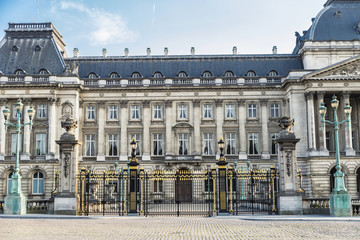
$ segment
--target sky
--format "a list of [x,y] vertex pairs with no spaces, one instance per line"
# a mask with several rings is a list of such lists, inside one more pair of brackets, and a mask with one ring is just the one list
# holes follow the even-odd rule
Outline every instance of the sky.
[[[186,0],[0,0],[0,29],[7,30],[9,22],[17,23],[52,22],[63,37],[68,55],[72,57],[74,48],[79,48],[79,56],[101,56],[103,48],[106,48],[109,56],[123,56],[125,47],[129,49],[130,55],[146,55],[146,49],[151,48],[151,55],[162,55],[166,46],[169,50],[169,55],[189,55],[191,47],[195,47],[195,54],[231,54],[233,46],[237,46],[238,54],[271,54],[273,46],[277,46],[279,53],[291,53],[295,45],[295,31],[302,32],[310,27],[312,19],[320,12],[326,0]],[[4,36],[6,32],[0,32],[0,39]]]

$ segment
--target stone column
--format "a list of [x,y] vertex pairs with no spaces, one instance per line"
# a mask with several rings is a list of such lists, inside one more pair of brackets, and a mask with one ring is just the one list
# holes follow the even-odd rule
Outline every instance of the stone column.
[[239,156],[239,160],[246,160],[247,158],[247,150],[246,148],[247,144],[246,127],[245,127],[247,115],[246,113],[245,100],[241,100],[238,100],[238,111],[239,131],[240,149]]
[[329,152],[326,145],[326,127],[323,126],[325,126],[322,122],[322,118],[320,115],[318,110],[323,102],[324,102],[324,98],[325,92],[321,91],[319,92],[317,92],[317,102],[316,106],[317,110],[317,119],[318,129],[319,135],[318,133],[319,139],[319,155],[322,156],[329,156]]
[[55,142],[60,145],[59,173],[59,182],[58,193],[54,200],[54,214],[61,214],[76,215],[78,206],[77,201],[77,184],[78,162],[78,145],[80,144],[75,135],[74,129],[77,127],[77,122],[71,116],[64,121],[62,121],[61,125],[67,131],[59,138],[61,139]]
[[[28,125],[23,127],[23,134],[22,138],[23,144],[23,148],[22,153],[20,159],[23,160],[30,160],[30,156],[31,156],[30,152],[31,136],[30,129]],[[23,114],[24,116],[21,118],[26,121],[29,119],[28,112],[29,108],[30,110],[31,99],[24,99],[24,103]],[[35,114],[37,114],[36,111]],[[36,118],[36,116],[33,117]]]
[[57,99],[54,97],[52,97],[48,99],[48,120],[49,124],[48,133],[48,152],[47,159],[54,159],[56,151],[56,126],[56,122],[57,118],[56,113],[56,103]]
[[166,151],[165,156],[166,154],[166,159],[172,159],[173,154],[174,156],[173,150],[173,146],[172,127],[173,120],[172,117],[172,111],[173,103],[171,100],[167,100],[166,102],[165,100],[166,116],[166,138],[164,142],[165,142]]
[[7,99],[0,99],[0,161],[5,159],[5,151],[6,137],[6,133],[4,123],[5,121],[3,115],[3,111],[5,108],[6,102],[7,104]]
[[310,156],[317,155],[315,154],[316,146],[315,128],[314,103],[314,92],[306,92],[305,95],[307,103],[307,118],[308,138],[308,151]]
[[[352,138],[352,131],[351,114],[349,117],[349,123],[344,123],[342,129],[344,129],[345,135],[345,150],[346,156],[355,156],[356,154],[355,150],[353,149]],[[341,96],[341,106],[340,111],[338,111],[340,116],[344,116],[343,119],[346,119],[346,115],[344,112],[344,108],[346,103],[349,103],[350,105],[350,92],[346,91],[347,92],[343,92]]]
[[[219,141],[221,137],[225,139],[223,135],[223,130],[224,114],[222,100],[218,99],[216,101],[215,99],[216,113],[216,136],[215,143]],[[218,149],[217,147],[216,149]]]
[[296,138],[294,133],[290,129],[294,124],[294,120],[291,120],[288,116],[281,118],[279,125],[283,129],[280,133],[278,139],[275,141],[278,145],[278,167],[280,174],[280,192],[278,198],[278,206],[280,215],[297,215],[302,214],[302,197],[298,190],[297,179],[297,165],[296,144],[301,140]]
[[121,128],[120,147],[120,161],[128,161],[128,147],[129,143],[127,137],[128,116],[128,101],[124,100],[120,102],[121,106]]
[[97,116],[98,128],[98,132],[97,136],[98,140],[97,145],[97,161],[105,161],[105,146],[106,142],[105,131],[105,123],[106,115],[105,106],[105,102],[103,101],[99,101],[97,104],[97,110],[98,114]]
[[270,138],[269,140],[268,123],[268,110],[267,105],[268,101],[264,99],[260,101],[261,109],[261,115],[262,133],[262,149],[261,158],[264,159],[270,159],[269,144]]
[[150,142],[151,144],[150,133],[149,129],[150,127],[151,115],[150,102],[148,101],[143,101],[143,149],[142,160],[151,160],[150,155]]
[[193,101],[193,114],[194,134],[194,150],[193,155],[195,155],[195,158],[200,158],[202,151],[202,146],[200,126],[201,117],[200,110],[200,100],[197,99]]

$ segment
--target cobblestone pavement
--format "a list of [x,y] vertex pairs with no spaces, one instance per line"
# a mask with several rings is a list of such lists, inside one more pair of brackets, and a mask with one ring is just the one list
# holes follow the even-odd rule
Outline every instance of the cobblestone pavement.
[[0,239],[16,239],[26,240],[30,239],[43,240],[54,240],[63,239],[70,240],[74,239],[78,240],[89,239],[124,239],[128,240],[135,239],[147,240],[154,239],[247,239],[327,239],[359,239],[360,233],[360,222],[344,221],[316,221],[298,220],[286,221],[282,220],[272,221],[256,220],[256,221],[237,218],[173,217],[101,217],[99,218],[65,219],[32,219],[0,218]]

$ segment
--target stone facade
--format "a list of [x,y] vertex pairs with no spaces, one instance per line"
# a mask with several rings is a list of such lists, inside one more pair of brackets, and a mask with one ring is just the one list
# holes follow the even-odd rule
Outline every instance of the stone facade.
[[[300,140],[297,146],[298,167],[303,171],[303,188],[307,197],[329,197],[332,171],[335,165],[334,129],[328,125],[323,129],[318,111],[321,101],[330,106],[331,97],[335,94],[340,101],[339,118],[344,120],[343,108],[348,101],[352,107],[350,128],[343,124],[340,131],[341,161],[345,175],[346,186],[353,198],[359,197],[360,153],[360,41],[353,38],[336,40],[317,37],[316,30],[327,15],[323,12],[339,9],[346,14],[349,2],[328,1],[313,23],[312,27],[297,39],[297,45],[293,54],[280,54],[244,56],[235,51],[233,55],[205,56],[190,55],[186,56],[127,56],[113,57],[105,55],[98,57],[80,57],[77,48],[72,58],[67,56],[61,36],[51,23],[37,24],[10,24],[0,50],[0,112],[8,105],[13,112],[13,106],[19,97],[24,101],[23,119],[27,119],[27,109],[33,105],[37,111],[32,131],[27,127],[23,129],[20,167],[24,192],[28,199],[48,199],[55,187],[54,177],[59,170],[59,148],[56,143],[64,132],[59,122],[71,116],[79,122],[75,134],[82,144],[79,148],[79,169],[104,170],[113,169],[115,160],[119,162],[118,168],[126,167],[131,152],[129,143],[134,135],[139,142],[137,152],[140,165],[146,170],[163,169],[209,169],[216,166],[215,161],[219,156],[217,141],[223,136],[226,144],[225,155],[231,165],[235,162],[245,168],[248,159],[254,168],[267,169],[278,164],[276,139],[280,130],[277,120],[286,114],[296,121],[293,131]],[[12,136],[14,129],[10,127],[7,131],[0,127],[0,200],[6,196],[9,184],[9,175],[14,164]],[[351,7],[360,8],[360,1],[352,1]],[[30,61],[31,54],[39,54],[38,60]],[[341,21],[348,27],[357,23]],[[327,119],[332,119],[332,111],[328,111]],[[0,126],[4,125],[4,120],[1,112]],[[24,44],[25,40],[30,39],[31,44]],[[360,20],[360,15],[358,10],[355,16]],[[40,39],[33,39],[34,34]],[[13,114],[11,120],[16,120]]]

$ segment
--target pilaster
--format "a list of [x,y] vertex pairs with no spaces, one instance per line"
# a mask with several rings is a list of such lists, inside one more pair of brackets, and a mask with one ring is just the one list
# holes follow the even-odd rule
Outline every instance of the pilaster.
[[[317,110],[317,119],[318,129],[319,135],[318,133],[319,139],[319,155],[322,156],[329,156],[329,152],[326,145],[326,128],[325,124],[322,123],[322,118]],[[324,102],[324,98],[325,92],[323,91],[319,91],[321,92],[317,92],[317,103],[316,105],[318,110],[320,108],[321,104],[322,103]]]
[[150,101],[146,100],[147,101],[143,101],[143,149],[142,160],[151,160],[150,155],[150,145],[151,141],[150,136],[150,130],[149,132],[151,117]]
[[57,120],[56,111],[56,105],[57,99],[54,97],[50,97],[52,98],[48,98],[48,104],[49,108],[48,112],[49,118],[48,141],[48,154],[50,155],[49,157],[55,158],[54,157],[56,153],[56,128],[56,118]]
[[315,126],[315,122],[314,103],[314,92],[306,92],[305,94],[307,105],[307,118],[308,138],[308,152],[310,156],[313,156],[318,154],[316,151],[316,143]]
[[0,99],[0,116],[1,114],[0,121],[0,161],[3,160],[4,160],[5,155],[5,151],[6,135],[4,121],[5,123],[4,118],[2,114],[4,109],[5,109],[5,105],[7,104],[7,99]]
[[[345,133],[345,152],[346,156],[355,156],[356,154],[355,150],[353,149],[352,138],[352,129],[351,114],[350,114],[348,123],[345,123],[343,128]],[[346,115],[344,113],[344,108],[346,103],[349,103],[350,105],[350,96],[351,92],[347,91],[346,91],[341,94],[341,109],[342,114],[344,117],[344,119],[346,119]]]
[[268,101],[264,99],[260,101],[261,109],[261,116],[262,134],[262,149],[261,158],[264,159],[270,159],[269,144],[270,138],[269,140],[268,125],[268,118],[267,105]]
[[121,106],[121,133],[120,142],[123,144],[120,144],[120,161],[128,161],[128,146],[129,144],[127,138],[128,117],[128,101],[126,100],[124,100],[120,102]]
[[[31,140],[30,129],[28,125],[27,125],[23,127],[23,151],[20,158],[22,160],[30,160],[30,146]],[[24,105],[23,113],[25,115],[21,118],[24,119],[29,119],[28,115],[28,111],[30,108],[31,103],[31,99],[29,98],[23,99]]]
[[217,142],[221,137],[225,137],[223,135],[223,126],[224,118],[223,113],[224,115],[223,108],[223,101],[221,99],[217,99],[216,101],[215,99],[216,113],[216,140],[218,140],[214,142]]
[[166,150],[166,154],[165,152],[166,158],[172,158],[173,154],[174,156],[173,150],[173,146],[172,127],[173,120],[172,117],[172,113],[173,101],[171,100],[167,100],[165,101],[166,117],[166,140],[165,138],[166,144],[165,143]]
[[247,159],[246,140],[247,142],[246,132],[246,128],[245,126],[246,122],[246,118],[247,114],[246,113],[245,100],[241,99],[239,100],[238,101],[238,109],[239,135],[240,145],[239,160],[245,160]]
[[105,106],[105,102],[103,101],[99,101],[97,104],[97,108],[98,116],[97,114],[98,130],[98,134],[97,139],[98,137],[97,152],[97,161],[105,161],[105,153],[104,146],[106,141],[105,134],[105,123],[106,115]]
[[193,109],[194,113],[193,115],[194,121],[193,119],[194,127],[194,150],[193,155],[201,155],[201,140],[200,121],[201,117],[200,110],[200,100],[197,99],[193,101]]

